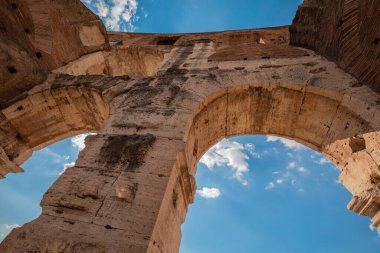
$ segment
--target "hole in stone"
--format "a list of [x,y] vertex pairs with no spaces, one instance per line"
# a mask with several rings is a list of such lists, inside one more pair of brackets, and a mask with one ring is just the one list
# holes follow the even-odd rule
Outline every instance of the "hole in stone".
[[25,108],[21,105],[17,107],[18,112],[19,111],[21,111]]
[[13,9],[17,9],[17,5],[15,3],[11,3],[12,10]]
[[17,140],[23,140],[23,139],[19,133],[17,133],[15,137],[16,137]]
[[352,151],[352,153],[355,153],[366,149],[366,143],[364,138],[362,137],[352,137],[354,138],[350,138],[349,145]]
[[373,42],[376,46],[380,41],[380,38],[375,38]]
[[174,45],[176,42],[180,37],[178,36],[169,36],[171,37],[167,36],[169,37],[159,37],[156,39],[155,40],[154,44],[159,45]]
[[7,68],[9,73],[13,74],[17,73],[17,71],[15,67],[11,66]]
[[42,53],[40,52],[36,52],[35,54],[37,58],[42,58]]
[[112,226],[108,225],[106,225],[105,228],[108,229],[113,229]]
[[24,31],[26,34],[29,34],[30,32],[31,31],[27,28],[25,28]]

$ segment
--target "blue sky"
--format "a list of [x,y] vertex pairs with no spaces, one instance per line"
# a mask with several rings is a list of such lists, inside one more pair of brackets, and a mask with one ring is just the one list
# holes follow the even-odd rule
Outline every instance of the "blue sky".
[[[371,230],[369,218],[354,214],[345,208],[352,197],[337,180],[339,172],[326,158],[299,144],[281,138],[261,136],[242,136],[223,141],[210,149],[199,163],[196,177],[198,188],[194,205],[190,206],[188,216],[182,228],[183,235],[180,253],[225,252],[296,253],[342,253],[371,253],[380,252],[380,236],[377,231]],[[290,24],[300,0],[236,0],[232,1],[212,0],[125,0],[116,1],[96,0],[83,0],[90,8],[100,15],[109,30],[174,33],[179,32],[196,32],[276,26]],[[9,174],[5,180],[0,180],[0,241],[13,228],[38,217],[41,211],[39,204],[43,194],[64,170],[76,160],[78,153],[84,146],[83,141],[84,135],[61,141],[35,153],[23,166],[26,172],[21,174]]]
[[267,27],[274,26],[289,25],[294,17],[297,7],[303,0],[82,0],[86,5],[100,16],[109,30],[142,32],[155,33],[169,33],[200,32]]

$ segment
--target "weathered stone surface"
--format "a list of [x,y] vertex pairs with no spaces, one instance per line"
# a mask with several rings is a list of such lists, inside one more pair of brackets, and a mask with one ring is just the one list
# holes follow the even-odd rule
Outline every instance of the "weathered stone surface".
[[[80,154],[75,166],[66,170],[43,197],[41,217],[13,231],[0,246],[0,252],[124,252],[177,252],[180,244],[181,226],[185,219],[188,205],[194,201],[196,164],[207,149],[223,138],[248,134],[272,134],[296,140],[329,157],[341,170],[340,180],[354,196],[347,207],[358,214],[370,216],[374,226],[380,228],[380,152],[380,96],[375,88],[379,68],[373,68],[371,60],[359,64],[373,74],[362,76],[357,70],[342,64],[351,57],[351,51],[340,50],[340,38],[336,37],[334,23],[321,20],[324,14],[314,7],[318,1],[307,0],[299,11],[289,34],[287,27],[199,34],[158,34],[106,33],[96,17],[76,1],[30,1],[16,3],[24,19],[17,19],[12,6],[2,3],[0,21],[16,28],[0,30],[0,48],[12,56],[3,60],[10,66],[25,66],[21,75],[9,68],[0,73],[0,80],[6,80],[0,87],[0,178],[11,172],[22,172],[20,166],[34,151],[63,138],[87,131],[98,132],[96,136],[87,136],[86,147]],[[53,16],[66,6],[64,21],[35,19],[36,6],[43,6]],[[357,0],[346,6],[338,0],[327,5],[323,0],[320,7],[334,19],[340,19],[338,8],[356,6]],[[20,28],[28,24],[36,24],[35,40],[27,41]],[[72,54],[60,54],[59,48],[67,44],[67,39],[73,42],[69,45]],[[33,59],[34,50],[41,47],[45,49],[42,60]],[[360,19],[353,19],[341,25],[356,27]],[[289,45],[289,39],[292,43],[314,48],[317,52]],[[374,51],[363,50],[358,54],[376,57]],[[366,19],[378,24],[376,17],[368,11]],[[360,33],[367,38],[374,35],[372,30],[364,30]],[[331,57],[342,69],[333,62],[321,57],[318,53]],[[17,41],[25,42],[25,48],[21,48]],[[312,34],[308,29],[317,29]]]
[[90,11],[79,1],[70,1],[60,0],[56,1],[40,0],[16,0],[12,1],[0,0],[0,61],[2,65],[0,69],[0,104],[8,101],[45,80],[50,71],[66,64],[84,55],[101,50],[109,49],[108,40],[105,28],[97,16]]
[[316,51],[338,63],[338,65],[360,80],[361,83],[369,86],[379,92],[380,90],[380,28],[380,2],[376,0],[306,0],[299,8],[293,23],[290,29],[290,43],[294,45],[310,48]]

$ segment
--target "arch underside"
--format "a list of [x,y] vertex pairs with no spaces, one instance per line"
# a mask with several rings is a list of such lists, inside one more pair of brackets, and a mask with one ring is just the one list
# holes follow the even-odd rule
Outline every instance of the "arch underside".
[[[99,129],[102,121],[108,116],[105,108],[109,108],[109,115],[98,135],[87,139],[85,149],[81,152],[75,167],[68,169],[45,195],[42,202],[43,212],[38,219],[11,233],[0,247],[6,252],[11,249],[58,250],[73,252],[78,248],[93,252],[102,252],[112,245],[118,245],[114,252],[155,252],[159,247],[166,252],[174,252],[178,250],[180,239],[180,226],[185,218],[188,204],[192,203],[195,190],[194,174],[197,162],[205,151],[222,138],[247,134],[272,134],[296,140],[326,155],[334,161],[342,171],[341,180],[355,196],[349,207],[356,212],[373,217],[374,226],[378,226],[379,206],[377,201],[378,147],[379,112],[376,106],[378,95],[365,86],[356,87],[356,80],[339,69],[332,63],[310,51],[304,56],[289,58],[210,62],[202,60],[216,52],[213,42],[197,42],[183,49],[172,52],[172,58],[183,56],[183,50],[192,50],[180,65],[175,66],[169,61],[163,63],[157,78],[134,79],[119,77],[89,76],[52,76],[52,80],[30,92],[29,96],[4,110],[17,127],[38,115],[40,131],[53,119],[45,112],[53,102],[38,99],[45,93],[53,97],[59,111],[68,113],[60,118],[74,121],[72,115],[77,115],[78,120],[71,124],[72,129]],[[37,148],[48,143],[49,136],[60,135],[58,125],[63,124],[59,120],[39,139],[32,136],[40,136],[38,131],[25,130],[23,139],[30,140]],[[50,232],[51,236],[42,239],[35,231]],[[111,239],[104,240],[103,233],[112,234]],[[20,241],[19,237],[25,233],[28,239]],[[16,109],[21,105],[25,108],[22,113]],[[67,228],[74,232],[62,235]],[[90,237],[77,236],[86,232]],[[149,245],[143,242],[149,237]],[[140,234],[142,226],[146,232]],[[170,235],[165,231],[173,231]]]
[[[310,51],[304,56],[293,58],[208,62],[203,58],[214,54],[215,47],[212,42],[197,42],[183,50],[192,50],[181,63],[164,62],[157,78],[134,79],[119,77],[89,76],[52,76],[51,81],[31,91],[27,97],[2,110],[24,139],[38,147],[50,142],[50,136],[62,136],[76,131],[99,129],[109,110],[109,115],[98,135],[87,139],[87,146],[81,153],[75,167],[68,169],[45,195],[42,202],[43,212],[38,219],[11,233],[0,247],[6,252],[11,249],[58,250],[73,252],[78,248],[93,252],[103,252],[111,245],[118,245],[115,252],[156,252],[157,248],[164,248],[166,253],[178,251],[180,236],[180,226],[185,218],[188,204],[192,203],[195,190],[194,174],[197,162],[205,151],[222,138],[246,134],[272,134],[294,139],[326,155],[334,161],[342,171],[341,180],[354,196],[350,209],[373,218],[374,225],[378,226],[379,206],[377,201],[378,149],[379,112],[376,106],[378,95],[365,86],[356,87],[357,81],[339,69],[335,65]],[[39,120],[36,128],[21,128],[32,119]],[[172,58],[184,55],[182,50],[172,52]],[[48,231],[52,235],[42,238],[38,235]],[[103,233],[112,234],[111,239],[104,240]],[[62,113],[60,117],[55,114],[47,114],[49,110]],[[62,235],[67,228],[74,232]],[[16,239],[25,234],[27,240]],[[173,231],[170,235],[166,232],[168,228]],[[77,236],[86,233],[90,237]],[[143,242],[149,237],[149,245]],[[142,226],[146,232],[140,234]],[[21,105],[24,110],[17,110]],[[196,54],[200,59],[194,60]]]
[[1,163],[0,178],[11,172],[21,172],[22,170],[19,166],[27,160],[31,155],[33,151],[43,148],[50,144],[68,137],[88,132],[96,132],[101,128],[108,115],[108,108],[98,91],[79,85],[75,86],[65,86],[52,89],[49,87],[44,87],[40,90],[30,92],[26,97],[21,99],[5,109],[1,110],[0,136],[2,143],[0,150],[0,165]]
[[[181,236],[181,225],[185,219],[188,207],[193,201],[196,186],[194,178],[197,163],[204,152],[221,139],[245,134],[272,134],[296,140],[329,157],[341,170],[340,180],[354,196],[348,207],[356,213],[372,217],[374,227],[380,228],[380,151],[380,126],[379,95],[372,89],[375,84],[365,85],[314,51],[288,45],[289,35],[287,27],[217,33],[168,35],[113,33],[108,34],[112,47],[108,43],[107,35],[99,20],[85,9],[77,0],[72,2],[66,12],[59,12],[65,5],[60,1],[45,4],[50,6],[49,17],[59,13],[66,13],[75,24],[37,19],[47,15],[35,0],[19,4],[19,12],[11,12],[10,8],[0,9],[10,17],[9,23],[23,30],[29,18],[34,25],[31,38],[21,35],[17,29],[5,31],[9,38],[18,37],[29,48],[15,50],[14,40],[6,51],[11,57],[6,59],[17,71],[0,72],[0,80],[5,79],[4,97],[0,98],[0,177],[9,172],[20,172],[20,166],[33,151],[65,137],[88,131],[97,131],[98,135],[86,138],[86,147],[80,154],[75,166],[66,170],[43,197],[41,217],[13,231],[0,246],[0,252],[124,252],[178,252]],[[313,33],[302,34],[315,20],[302,20],[307,16],[299,15],[301,26],[291,29],[293,42],[309,44],[314,40],[301,40]],[[309,0],[300,12],[315,10],[314,1]],[[377,79],[371,66],[369,78],[358,77],[367,83]],[[60,48],[65,42],[70,46],[71,54],[61,54]],[[75,43],[68,43],[63,32],[67,27]],[[356,76],[362,72],[359,67],[347,70]],[[37,49],[42,52],[42,60],[33,58]],[[341,22],[345,25],[356,24],[347,17]],[[2,35],[0,49],[7,47]],[[76,8],[87,14],[77,17]],[[357,1],[342,1],[345,5],[350,2],[357,7]]]

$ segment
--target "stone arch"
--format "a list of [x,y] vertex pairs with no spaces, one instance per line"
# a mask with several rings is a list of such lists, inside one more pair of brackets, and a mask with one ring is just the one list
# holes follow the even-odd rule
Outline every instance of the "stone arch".
[[[178,152],[171,176],[149,246],[150,252],[163,248],[168,252],[178,252],[180,237],[180,225],[185,219],[188,204],[192,203],[196,187],[194,177],[197,162],[206,151],[223,138],[247,134],[271,134],[293,139],[329,157],[341,170],[340,180],[353,195],[353,199],[348,205],[349,209],[359,214],[371,217],[374,226],[379,228],[379,165],[378,146],[380,141],[378,136],[379,126],[378,94],[369,88],[361,85],[351,76],[345,73],[334,64],[310,51],[306,51],[304,56],[293,59],[258,60],[248,63],[229,61],[205,64],[208,77],[201,76],[186,82],[183,89],[192,94],[178,103],[174,99],[174,104],[190,108],[190,112],[184,112],[183,121],[178,122],[180,134],[185,143],[184,149]],[[172,232],[170,236],[165,233],[168,229]]]
[[188,205],[193,202],[195,190],[195,166],[202,153],[222,138],[242,134],[274,134],[295,139],[330,157],[342,170],[341,180],[355,197],[348,207],[358,213],[372,217],[374,225],[378,227],[379,211],[377,180],[379,159],[378,150],[379,111],[377,106],[378,94],[368,88],[327,60],[310,51],[297,48],[297,55],[293,56],[294,48],[288,53],[285,46],[280,58],[227,59],[209,60],[215,53],[215,46],[211,40],[191,41],[171,53],[171,60],[164,63],[155,76],[136,79],[125,77],[87,76],[62,76],[50,82],[51,87],[59,88],[68,85],[81,85],[99,89],[109,106],[109,117],[99,134],[86,139],[86,147],[80,154],[75,167],[68,169],[46,193],[42,202],[42,215],[37,219],[12,232],[0,246],[0,250],[7,252],[41,251],[46,252],[113,252],[178,252],[181,238],[181,225],[185,219]]
[[[222,139],[240,135],[275,135],[295,140],[318,152],[322,153],[333,161],[341,171],[340,179],[345,186],[353,195],[353,199],[349,204],[348,208],[362,215],[370,216],[373,220],[374,226],[379,226],[379,214],[377,197],[379,189],[379,160],[377,148],[379,144],[379,125],[375,116],[378,112],[376,108],[354,96],[343,94],[331,89],[309,89],[301,85],[278,85],[245,85],[226,88],[207,97],[193,113],[193,119],[188,127],[187,144],[185,152],[188,160],[190,174],[194,176],[197,162],[207,150]],[[351,106],[350,102],[355,101],[355,108]]]
[[[195,190],[195,165],[202,153],[223,137],[244,134],[274,134],[295,139],[329,156],[342,170],[341,179],[355,197],[348,207],[360,214],[371,216],[375,226],[380,227],[378,180],[380,159],[378,133],[380,124],[379,95],[313,51],[288,45],[289,36],[287,27],[216,33],[179,35],[178,39],[157,43],[164,35],[144,34],[110,34],[112,51],[98,51],[110,49],[106,32],[97,17],[86,10],[84,16],[75,10],[84,8],[79,1],[46,3],[51,18],[58,18],[57,13],[64,13],[72,23],[51,22],[54,34],[46,36],[41,32],[37,45],[33,40],[34,27],[29,27],[29,34],[16,21],[20,12],[29,19],[24,24],[37,24],[36,19],[43,17],[36,1],[30,0],[24,3],[18,2],[18,12],[0,8],[11,20],[2,40],[3,59],[10,64],[0,72],[4,85],[0,104],[6,113],[0,114],[1,145],[0,164],[8,166],[8,171],[19,170],[18,166],[33,149],[44,146],[54,137],[60,138],[72,131],[76,133],[99,128],[107,114],[102,108],[109,107],[109,116],[99,134],[86,139],[86,147],[80,154],[75,166],[67,170],[46,193],[41,204],[43,212],[39,218],[13,231],[0,246],[0,252],[103,252],[178,252],[181,236],[181,225],[185,218],[188,205],[193,202]],[[42,119],[37,125],[38,136],[24,126],[31,121],[26,113],[30,109]],[[63,105],[57,112],[61,117],[49,119],[49,105]],[[29,46],[29,50],[17,49],[15,41],[8,38],[18,38]],[[122,71],[106,71],[114,59]],[[84,115],[64,116],[76,111],[76,105],[84,110]],[[34,15],[30,14],[29,3],[35,3]],[[67,44],[68,54],[62,53],[60,47]],[[303,39],[309,34],[314,37],[315,32],[307,32],[298,38]],[[132,72],[124,66],[136,67]],[[37,46],[41,54],[37,56],[35,50]],[[312,12],[309,17],[320,17]],[[70,36],[60,33],[68,30]],[[138,62],[130,61],[137,56]],[[322,19],[330,25],[329,19]],[[51,98],[45,102],[44,96]],[[123,57],[117,58],[119,52]]]
[[95,89],[81,85],[60,85],[56,82],[49,85],[38,86],[22,96],[14,102],[1,110],[0,136],[1,140],[0,155],[1,155],[0,164],[2,168],[0,171],[0,177],[4,177],[8,172],[19,172],[23,171],[19,166],[27,160],[34,151],[65,138],[79,134],[89,132],[95,132],[100,130],[109,114],[108,110],[108,106],[100,92]]

